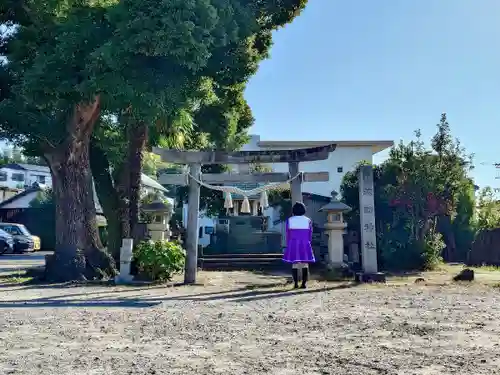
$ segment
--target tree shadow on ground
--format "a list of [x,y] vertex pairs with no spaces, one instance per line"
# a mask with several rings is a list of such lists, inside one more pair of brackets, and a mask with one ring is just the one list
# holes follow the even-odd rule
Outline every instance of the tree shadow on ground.
[[[51,283],[35,278],[29,278],[29,276],[22,274],[16,274],[12,273],[7,275],[0,275],[0,289],[9,288],[9,291],[13,290],[34,289],[66,289],[79,287],[86,286],[109,286],[114,285],[114,282],[108,281],[104,281],[96,282],[92,281],[84,282]],[[16,278],[23,279],[27,279],[19,282],[7,282],[7,280]]]
[[31,300],[21,301],[0,301],[0,309],[11,308],[47,308],[62,307],[66,308],[70,307],[89,308],[93,307],[108,308],[150,308],[158,305],[162,303],[161,301],[142,301],[139,299],[118,299],[114,300],[101,301],[95,300],[49,300],[42,302],[32,302]]
[[[43,280],[43,267],[29,267],[31,268],[23,269],[21,273],[13,269],[9,269],[9,272],[4,273],[0,273],[0,291],[8,287],[9,291],[28,289],[66,289],[90,286],[113,287],[118,286],[113,280],[101,280],[78,282],[54,283],[49,283]],[[138,290],[147,290],[156,288],[195,286],[205,286],[205,284],[191,284],[187,285],[181,282],[146,282],[137,281],[131,284],[123,284],[119,285],[123,289]],[[284,282],[274,282],[269,285],[269,282],[257,283],[242,282],[236,281],[236,284],[245,284],[244,289],[248,289],[281,286],[285,284]],[[255,275],[266,276],[266,279],[274,280],[278,278],[282,278],[287,275],[278,275],[256,270]],[[107,291],[113,293],[123,292],[123,290],[117,291]],[[209,274],[212,271],[204,271]],[[17,278],[22,281],[14,281]],[[100,290],[96,293],[103,293]],[[87,295],[83,292],[82,295]]]
[[229,294],[216,295],[198,298],[198,296],[192,296],[180,297],[181,300],[201,301],[210,302],[224,300],[232,302],[245,302],[268,299],[293,296],[298,295],[319,293],[356,287],[359,284],[351,283],[346,283],[327,287],[306,289],[280,290],[255,290],[242,293],[229,292]]
[[[172,287],[166,284],[151,286],[130,288],[115,290],[109,290],[103,289],[96,291],[92,291],[80,293],[75,293],[59,295],[48,297],[43,297],[30,300],[30,302],[40,302],[62,300],[78,297],[90,297],[96,300],[101,300],[114,297],[113,295],[123,294],[131,292],[142,292],[153,291],[159,289],[165,289],[166,292]],[[192,298],[199,297],[207,297],[231,292],[235,293],[240,292],[244,292],[249,290],[253,290],[257,288],[262,289],[274,288],[283,286],[283,283],[270,283],[266,284],[247,284],[243,287],[229,290],[222,290],[214,292],[209,292],[183,296],[170,297],[173,299]],[[127,295],[126,298],[137,297],[145,297],[141,294],[136,294],[132,295]],[[81,285],[81,287],[89,286],[86,284]]]
[[190,295],[172,296],[128,296],[113,298],[105,295],[103,299],[96,297],[88,299],[70,299],[75,296],[88,296],[91,294],[59,296],[24,300],[8,300],[0,301],[0,309],[11,308],[30,308],[81,307],[122,308],[149,308],[157,306],[164,302],[179,301],[208,302],[223,301],[231,303],[241,303],[259,300],[305,295],[349,288],[357,285],[355,284],[342,284],[329,287],[307,289],[289,290],[278,289],[266,290],[250,290],[242,288],[211,293],[194,294]]
[[[307,294],[338,289],[350,288],[356,284],[350,283],[333,286],[329,288],[314,288],[306,290],[295,290],[285,289],[291,281],[290,273],[285,270],[249,270],[254,275],[261,276],[260,280],[232,280],[238,287],[211,292],[174,296],[148,295],[148,291],[164,289],[167,294],[174,288],[187,286],[182,283],[170,283],[158,284],[146,283],[131,285],[120,285],[118,290],[107,289],[106,287],[117,287],[113,281],[106,281],[74,282],[58,284],[51,284],[45,283],[39,279],[43,268],[27,269],[26,276],[14,272],[8,275],[0,275],[0,288],[6,288],[4,292],[12,292],[30,289],[59,289],[57,295],[26,300],[0,301],[0,308],[45,307],[115,307],[120,308],[124,307],[141,308],[152,307],[164,302],[180,300],[203,302],[213,302],[217,301],[240,302],[285,297],[300,294]],[[21,279],[28,275],[33,275],[33,279],[20,282],[2,283],[2,278],[5,280],[17,277]],[[102,288],[85,291],[80,290],[76,293],[67,293],[64,289],[80,288],[82,289],[89,286]],[[132,295],[126,293],[137,292]]]

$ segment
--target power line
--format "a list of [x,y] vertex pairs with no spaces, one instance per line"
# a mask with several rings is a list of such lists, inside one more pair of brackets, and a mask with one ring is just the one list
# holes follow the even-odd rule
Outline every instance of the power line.
[[478,164],[484,166],[489,166],[495,168],[496,172],[497,170],[496,174],[495,179],[500,179],[500,163],[498,162],[482,162]]

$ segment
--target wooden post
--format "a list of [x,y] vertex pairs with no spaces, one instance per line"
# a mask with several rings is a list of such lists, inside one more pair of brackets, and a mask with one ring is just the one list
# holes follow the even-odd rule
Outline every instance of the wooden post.
[[[187,284],[194,284],[196,281],[198,250],[198,224],[200,200],[200,185],[194,180],[190,178],[189,187],[188,204],[187,227],[186,250],[186,257],[184,282]],[[194,177],[198,179],[200,178],[201,170],[201,164],[190,164],[190,174]]]
[[[299,177],[295,179],[290,183],[291,191],[291,195],[292,205],[296,203],[297,202],[301,202],[303,201],[302,194],[302,179],[300,175]],[[299,172],[299,162],[290,162],[289,164],[289,168],[290,178],[295,177]]]

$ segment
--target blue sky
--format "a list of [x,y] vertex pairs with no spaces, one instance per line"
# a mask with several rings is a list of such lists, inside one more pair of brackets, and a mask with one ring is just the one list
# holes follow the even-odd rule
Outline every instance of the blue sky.
[[250,82],[246,94],[256,119],[252,132],[267,140],[366,140],[385,139],[397,141],[412,139],[415,128],[421,129],[426,140],[431,137],[442,112],[446,112],[454,135],[458,137],[469,153],[475,153],[476,170],[472,173],[478,185],[500,187],[500,180],[495,180],[496,170],[489,164],[500,160],[500,0],[310,0],[306,10],[291,24],[276,33],[270,59],[263,62],[257,74]]

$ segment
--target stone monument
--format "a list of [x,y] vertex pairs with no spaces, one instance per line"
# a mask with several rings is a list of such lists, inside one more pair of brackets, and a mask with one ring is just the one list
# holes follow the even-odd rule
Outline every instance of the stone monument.
[[373,175],[373,169],[371,165],[365,165],[360,167],[358,179],[359,183],[360,220],[361,238],[361,256],[363,273],[356,273],[356,280],[360,282],[385,282],[385,275],[378,272],[377,251],[376,223],[375,218],[374,190]]

